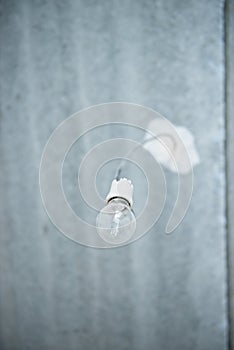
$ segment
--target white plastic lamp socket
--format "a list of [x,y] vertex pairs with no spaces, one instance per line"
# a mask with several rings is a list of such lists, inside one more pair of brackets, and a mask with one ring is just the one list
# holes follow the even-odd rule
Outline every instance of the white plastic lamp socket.
[[125,178],[121,178],[120,180],[114,179],[112,182],[110,190],[106,198],[107,203],[108,202],[112,199],[118,197],[119,197],[128,201],[130,206],[131,207],[132,207],[133,201],[133,186],[130,180],[129,180]]

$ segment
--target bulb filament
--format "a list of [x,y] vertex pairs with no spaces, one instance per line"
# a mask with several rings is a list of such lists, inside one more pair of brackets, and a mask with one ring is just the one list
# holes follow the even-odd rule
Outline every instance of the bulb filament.
[[110,232],[113,237],[116,237],[117,236],[119,231],[120,221],[122,214],[121,210],[120,212],[119,210],[114,216],[111,226],[111,230]]

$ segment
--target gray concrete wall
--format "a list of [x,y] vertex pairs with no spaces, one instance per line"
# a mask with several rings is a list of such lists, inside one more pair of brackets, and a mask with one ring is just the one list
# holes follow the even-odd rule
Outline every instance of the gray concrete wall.
[[[89,1],[1,1],[0,2],[0,187],[0,350],[42,349],[71,350],[105,349],[132,350],[171,349],[222,350],[228,348],[228,331],[229,327],[227,291],[226,221],[225,172],[225,83],[224,2],[219,0],[201,1]],[[160,112],[176,124],[185,126],[194,132],[202,162],[195,170],[194,194],[190,209],[181,226],[170,237],[163,235],[164,219],[147,235],[133,244],[122,248],[103,251],[83,247],[68,240],[56,230],[45,213],[41,201],[38,183],[38,170],[43,147],[54,128],[68,116],[80,109],[91,105],[111,101],[125,101],[145,105]],[[65,180],[69,183],[73,176],[68,174]],[[88,140],[83,146],[87,152],[89,145]]]

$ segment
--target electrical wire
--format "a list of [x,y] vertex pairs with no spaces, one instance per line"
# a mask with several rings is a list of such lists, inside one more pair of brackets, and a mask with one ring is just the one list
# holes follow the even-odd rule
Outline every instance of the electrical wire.
[[145,140],[141,143],[132,148],[125,156],[120,163],[119,167],[117,169],[115,174],[115,178],[117,181],[120,180],[121,173],[123,168],[125,165],[127,161],[127,158],[135,151],[140,147],[144,146],[147,143],[156,139],[157,140],[159,140],[162,136],[166,137],[165,136],[170,138],[173,144],[173,149],[177,148],[176,147],[176,143],[175,140],[172,136],[172,135],[166,133],[162,133],[162,134],[155,136],[149,138]]

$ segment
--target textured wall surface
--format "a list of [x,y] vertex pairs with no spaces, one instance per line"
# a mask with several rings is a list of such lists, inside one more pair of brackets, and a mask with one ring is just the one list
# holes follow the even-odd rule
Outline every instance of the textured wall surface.
[[[90,1],[7,1],[1,0],[0,5],[0,255],[0,350],[49,349],[63,350],[116,349],[136,350],[167,349],[223,350],[228,348],[228,333],[225,208],[225,157],[224,153],[225,121],[224,81],[225,77],[224,56],[224,3],[218,0],[179,1]],[[38,170],[43,147],[54,128],[69,115],[84,107],[110,101],[126,101],[144,105],[157,110],[177,125],[184,125],[194,133],[202,164],[195,168],[194,194],[190,208],[183,222],[172,236],[163,235],[164,219],[148,234],[133,244],[122,248],[104,251],[83,247],[68,240],[56,230],[45,213],[41,201],[38,183]],[[86,151],[90,148],[88,140],[83,146]],[[70,181],[68,173],[66,181]]]

